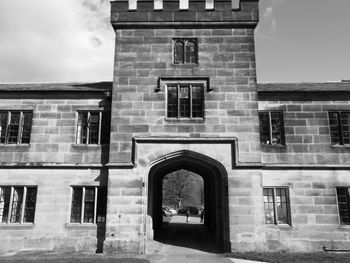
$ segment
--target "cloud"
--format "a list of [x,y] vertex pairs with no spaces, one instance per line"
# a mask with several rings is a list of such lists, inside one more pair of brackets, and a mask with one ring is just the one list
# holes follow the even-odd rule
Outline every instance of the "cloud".
[[58,1],[36,0],[20,0],[16,1],[1,1],[0,6],[0,82],[56,82],[79,81],[92,81],[111,80],[113,71],[114,33],[109,23],[109,1],[103,0],[62,0]]

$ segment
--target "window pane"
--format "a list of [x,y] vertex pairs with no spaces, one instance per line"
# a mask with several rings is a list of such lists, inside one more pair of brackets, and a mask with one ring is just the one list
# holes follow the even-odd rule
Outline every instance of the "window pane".
[[11,112],[10,123],[8,129],[8,143],[11,144],[16,144],[18,140],[19,125],[20,119],[20,112]]
[[339,215],[341,224],[349,225],[350,223],[350,212],[349,205],[350,207],[349,193],[347,188],[337,188],[337,194],[339,211]]
[[329,121],[330,127],[331,141],[332,145],[334,145],[341,144],[340,135],[341,134],[340,129],[340,124],[339,120],[338,113],[334,112],[329,112]]
[[265,222],[268,224],[274,224],[275,222],[274,209],[273,190],[272,188],[265,188],[263,189],[264,199],[265,219]]
[[0,187],[0,222],[5,223],[8,221],[9,209],[10,199],[11,191],[11,187]]
[[93,223],[94,213],[95,195],[95,188],[86,188],[85,191],[84,210],[84,223]]
[[77,135],[77,143],[80,144],[86,144],[87,140],[87,117],[88,113],[86,112],[79,112],[78,114],[78,118]]
[[350,144],[350,112],[342,112],[341,115],[341,123],[343,135],[343,144]]
[[74,223],[80,223],[81,221],[81,217],[82,199],[82,188],[73,188],[72,204],[71,213],[71,222]]
[[108,144],[109,142],[110,120],[110,111],[105,111],[107,112],[103,112],[102,115],[101,131],[101,139],[100,143],[103,144]]
[[270,144],[270,131],[269,116],[268,112],[260,112],[259,115],[260,134],[260,140],[262,144]]
[[178,64],[183,63],[184,63],[184,45],[182,41],[176,41],[174,45],[174,63]]
[[177,86],[168,86],[167,90],[168,92],[168,104],[167,117],[170,118],[177,118],[178,116],[178,99],[177,90]]
[[192,117],[197,118],[203,118],[203,87],[201,86],[192,86]]
[[89,144],[98,144],[99,142],[99,117],[100,113],[98,112],[91,112],[90,114],[88,123],[89,127]]
[[31,112],[23,112],[23,119],[22,136],[22,142],[20,143],[29,143],[30,141],[30,136],[31,132],[32,122],[33,113]]
[[37,188],[31,187],[33,188],[29,188],[28,186],[27,191],[25,206],[24,217],[24,222],[29,222],[34,223],[35,208],[36,204]]
[[97,215],[96,222],[99,223],[105,223],[106,221],[106,214],[107,196],[107,189],[105,188],[99,188],[98,191],[97,210]]
[[196,44],[194,41],[188,41],[186,44],[186,51],[185,55],[186,59],[186,63],[197,63],[197,59]]
[[271,131],[272,137],[271,144],[273,145],[278,144],[282,144],[282,114],[279,112],[271,112]]
[[180,117],[190,117],[190,108],[189,91],[189,86],[181,86],[180,89]]
[[8,118],[8,112],[0,112],[0,143],[5,143],[6,139],[7,120]]
[[287,192],[285,188],[277,188],[276,191],[276,198],[277,216],[277,223],[280,224],[289,224],[288,215],[287,193]]
[[21,211],[23,199],[23,187],[15,187],[13,192],[12,201],[12,207],[10,223],[19,223],[21,218]]

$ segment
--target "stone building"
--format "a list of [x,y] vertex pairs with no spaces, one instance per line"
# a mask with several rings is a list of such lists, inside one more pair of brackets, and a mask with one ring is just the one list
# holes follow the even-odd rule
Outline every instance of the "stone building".
[[0,251],[16,250],[99,251],[115,253],[144,253],[151,250],[153,240],[162,222],[162,179],[167,174],[182,168],[204,177],[206,225],[223,251],[319,251],[324,246],[332,248],[350,248],[350,177],[350,82],[326,83],[256,84],[254,30],[259,20],[258,0],[191,0],[187,1],[159,0],[117,0],[111,2],[111,22],[116,34],[114,78],[112,83],[30,84],[0,84]]

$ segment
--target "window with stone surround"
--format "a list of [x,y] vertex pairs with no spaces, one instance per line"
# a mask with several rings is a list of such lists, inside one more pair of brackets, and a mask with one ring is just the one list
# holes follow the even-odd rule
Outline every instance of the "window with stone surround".
[[329,121],[330,129],[331,141],[332,145],[350,145],[350,111],[348,112],[343,111],[345,112],[331,111],[333,112],[329,112]]
[[174,64],[194,64],[198,63],[198,55],[197,40],[193,38],[188,39],[182,38],[177,38],[173,40],[173,54]]
[[30,142],[30,138],[32,123],[33,111],[0,111],[0,144],[27,144]]
[[200,83],[167,83],[167,118],[204,118],[204,85]]
[[71,216],[70,223],[90,223],[94,224],[99,223],[105,223],[106,217],[107,189],[102,187],[98,187],[78,186],[72,186],[72,195]]
[[77,136],[77,144],[100,144],[101,142],[101,134],[102,116],[102,112],[98,111],[80,111],[78,113]]
[[270,187],[268,188],[263,188],[264,204],[265,216],[265,220],[266,224],[275,224],[277,225],[282,224],[286,224],[291,225],[290,209],[289,200],[288,188],[284,187]]
[[284,131],[283,116],[283,112],[281,111],[260,111],[259,114],[260,136],[260,140],[262,144],[271,145],[284,145]]
[[337,189],[336,187],[337,193],[338,206],[339,212],[340,224],[345,225],[350,225],[350,198],[349,191],[350,189],[345,187],[338,187]]
[[0,186],[0,217],[1,223],[34,223],[34,219],[36,203],[37,190],[37,186]]

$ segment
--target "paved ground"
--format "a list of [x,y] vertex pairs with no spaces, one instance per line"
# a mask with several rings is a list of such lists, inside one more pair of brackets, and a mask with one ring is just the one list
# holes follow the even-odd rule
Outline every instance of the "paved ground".
[[174,216],[174,217],[164,219],[170,223],[163,223],[161,234],[155,238],[160,242],[160,250],[148,256],[148,259],[153,263],[177,263],[181,262],[192,263],[233,263],[221,254],[217,254],[218,250],[214,242],[210,237],[206,227],[200,221],[199,217],[190,217],[190,222],[186,223],[186,216]]
[[[147,255],[110,255],[75,253],[68,253],[62,254],[50,252],[41,252],[21,253],[13,255],[0,255],[0,262],[18,263],[31,262],[75,263],[80,262],[84,263],[97,262],[133,263],[150,261],[152,263],[232,263],[232,260],[228,259],[218,252],[219,250],[211,238],[207,229],[200,221],[200,217],[191,217],[187,224],[185,216],[180,215],[178,216],[164,218],[164,222],[161,233],[156,238],[155,246],[157,251]],[[244,263],[241,261],[233,261],[239,263]]]

